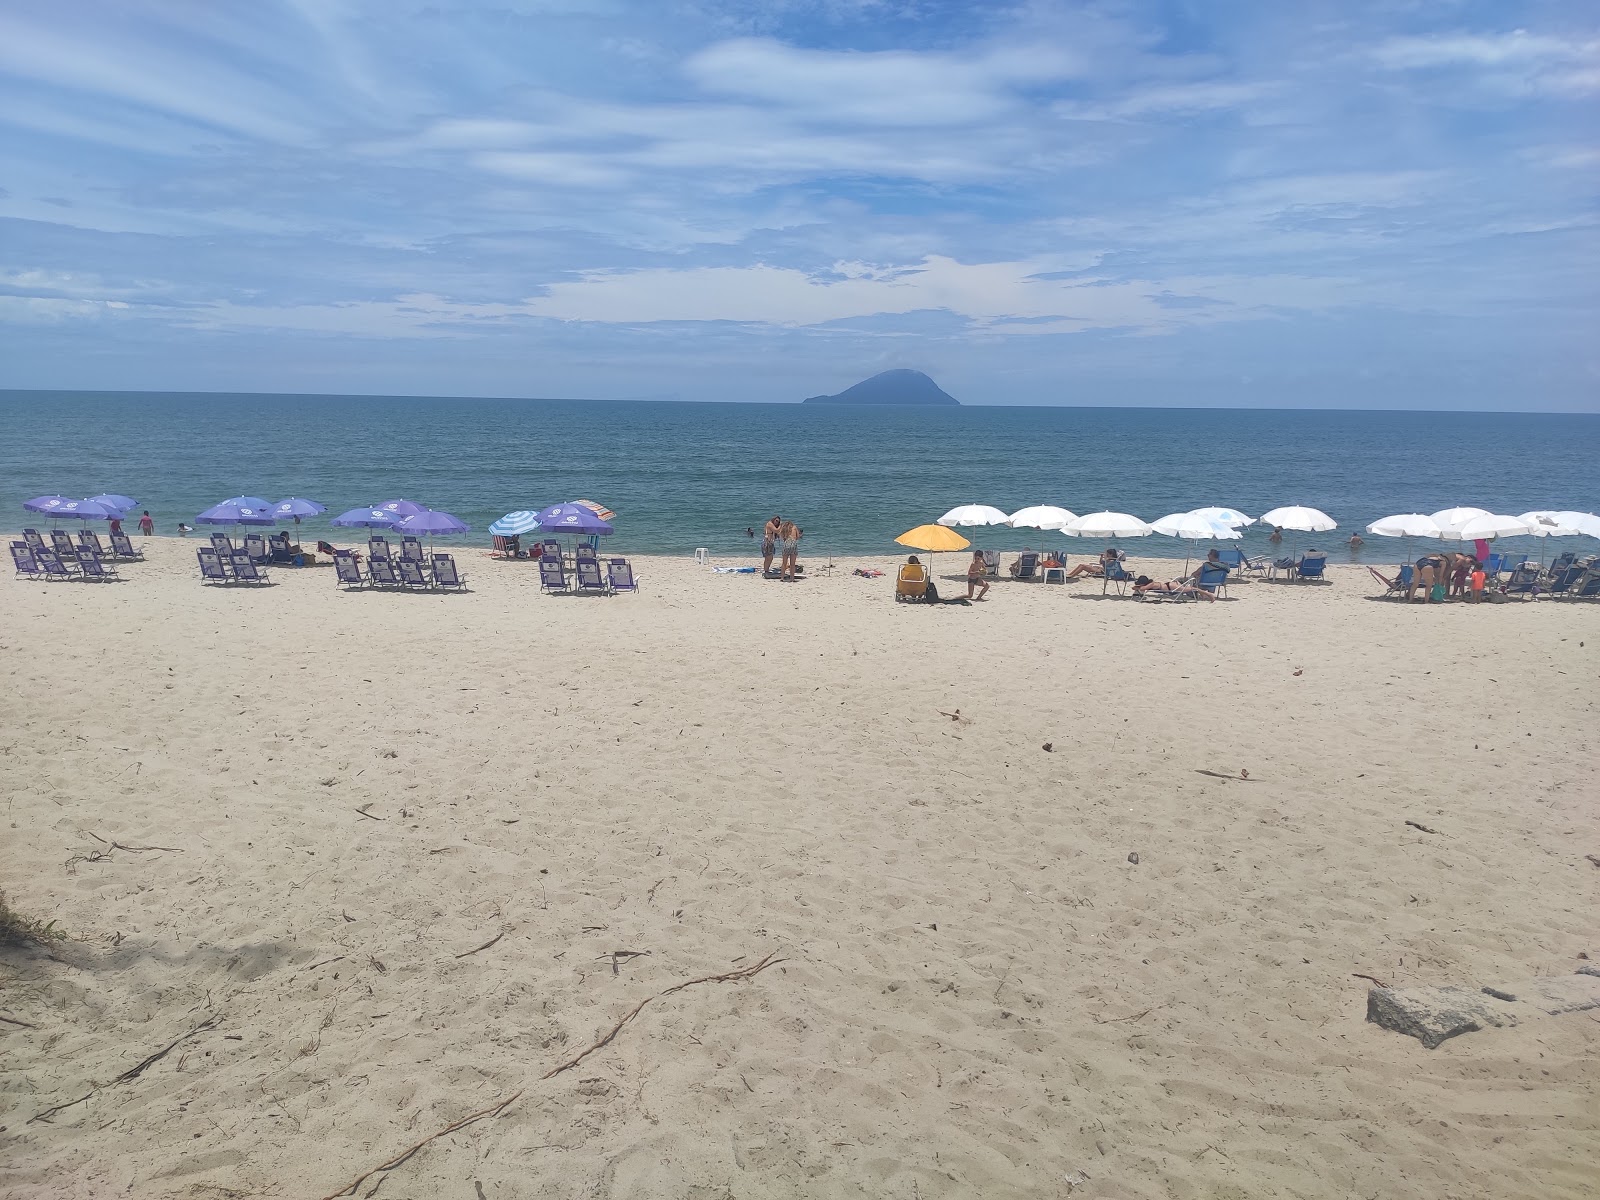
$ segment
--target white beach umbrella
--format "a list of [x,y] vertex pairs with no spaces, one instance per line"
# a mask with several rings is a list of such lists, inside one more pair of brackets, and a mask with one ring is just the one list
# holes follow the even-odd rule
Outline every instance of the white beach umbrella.
[[1469,519],[1461,524],[1442,529],[1439,536],[1446,540],[1470,541],[1505,536],[1527,535],[1531,527],[1517,517],[1489,514]]
[[1264,525],[1304,532],[1325,532],[1337,529],[1337,523],[1324,513],[1313,508],[1298,506],[1284,506],[1263,514],[1259,521]]
[[937,523],[948,527],[959,526],[1007,525],[1009,519],[1006,513],[996,508],[987,505],[971,504],[953,508],[938,519]]
[[1049,505],[1036,505],[1023,508],[1012,514],[1006,523],[1016,528],[1032,528],[1046,530],[1059,530],[1077,518],[1076,514],[1063,508]]
[[1169,514],[1149,524],[1151,529],[1155,533],[1170,537],[1192,540],[1227,539],[1238,539],[1244,537],[1240,530],[1224,523],[1201,516],[1198,512]]
[[1485,509],[1463,506],[1438,511],[1430,515],[1441,530],[1446,531],[1456,528],[1473,518],[1493,515]]
[[1580,534],[1595,538],[1600,538],[1600,517],[1592,513],[1586,513],[1569,510],[1562,510],[1553,514],[1563,526],[1574,530]]
[[1554,510],[1534,510],[1517,515],[1518,519],[1528,525],[1530,535],[1538,537],[1561,536],[1576,536],[1580,530],[1563,522],[1562,517],[1576,517],[1582,515],[1575,513],[1561,513]]
[[1205,507],[1191,510],[1192,515],[1203,517],[1230,527],[1245,527],[1256,523],[1254,519],[1235,509],[1224,507]]
[[1138,518],[1128,514],[1112,512],[1099,512],[1080,517],[1064,526],[1062,531],[1065,535],[1074,537],[1109,538],[1146,536],[1153,532],[1150,526]]
[[1387,516],[1366,526],[1366,532],[1377,536],[1392,537],[1440,537],[1441,529],[1431,516],[1413,513]]

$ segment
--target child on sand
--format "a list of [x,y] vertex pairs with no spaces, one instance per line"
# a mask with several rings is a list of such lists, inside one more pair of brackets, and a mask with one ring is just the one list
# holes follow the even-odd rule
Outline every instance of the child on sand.
[[1470,585],[1469,602],[1478,603],[1482,601],[1486,582],[1486,573],[1481,562],[1474,562],[1470,574]]
[[[975,548],[967,573],[968,600],[983,600],[990,586],[985,579],[987,567],[983,552]],[[977,590],[977,595],[972,594]]]

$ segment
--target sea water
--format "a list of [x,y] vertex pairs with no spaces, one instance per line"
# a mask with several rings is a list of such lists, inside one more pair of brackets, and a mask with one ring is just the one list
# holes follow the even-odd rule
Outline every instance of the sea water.
[[[1510,515],[1536,508],[1600,510],[1600,415],[1344,411],[994,407],[870,408],[848,406],[298,395],[0,391],[0,530],[40,523],[20,506],[33,495],[117,492],[137,497],[166,535],[216,501],[239,494],[317,499],[329,514],[303,521],[298,537],[358,541],[367,531],[330,529],[327,519],[348,508],[402,496],[456,514],[474,531],[444,543],[488,544],[487,524],[509,511],[580,498],[596,500],[617,512],[611,547],[623,552],[685,554],[702,546],[722,556],[755,553],[745,532],[777,513],[804,527],[804,557],[897,552],[893,537],[962,503],[983,503],[1008,511],[1035,504],[1127,512],[1147,520],[1204,505],[1227,505],[1253,515],[1289,503],[1319,508],[1339,522],[1336,534],[1285,534],[1288,544],[1350,557],[1344,538],[1380,516],[1467,504]],[[1101,543],[1030,530],[968,529],[975,545],[1003,550],[1042,544],[1076,555],[1096,553]],[[1499,548],[1530,553],[1600,547],[1590,539],[1503,539]],[[1123,543],[1134,553],[1186,555],[1187,544],[1156,536]],[[1357,561],[1392,562],[1405,547],[1370,536]],[[1266,532],[1255,526],[1241,544],[1248,552],[1267,550]]]

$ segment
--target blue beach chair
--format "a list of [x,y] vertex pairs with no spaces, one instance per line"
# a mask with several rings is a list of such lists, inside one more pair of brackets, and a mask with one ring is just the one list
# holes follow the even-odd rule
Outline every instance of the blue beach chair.
[[16,577],[42,581],[44,575],[27,543],[13,541],[10,546]]
[[1106,564],[1103,577],[1102,595],[1106,595],[1112,584],[1116,586],[1119,596],[1126,594],[1126,588],[1128,584],[1132,583],[1135,577],[1126,570],[1120,561],[1114,560]]
[[1296,580],[1317,579],[1323,579],[1326,563],[1326,554],[1320,554],[1308,553],[1303,555],[1295,565],[1293,576]]
[[569,589],[568,579],[560,557],[543,556],[540,560],[540,588],[543,593],[566,593]]
[[1225,592],[1228,578],[1230,572],[1228,567],[1210,563],[1203,563],[1200,568],[1195,582],[1197,587],[1219,597]]
[[461,591],[466,591],[465,577],[459,574],[453,556],[449,554],[437,553],[432,556],[432,571],[435,584],[442,589]]

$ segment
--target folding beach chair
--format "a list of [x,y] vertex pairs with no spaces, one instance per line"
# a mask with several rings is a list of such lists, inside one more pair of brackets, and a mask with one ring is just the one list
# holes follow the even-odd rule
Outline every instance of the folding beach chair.
[[114,565],[107,566],[99,555],[86,550],[79,555],[79,568],[84,581],[105,582],[112,582],[120,580]]
[[334,559],[336,570],[337,585],[347,590],[357,590],[365,587],[368,581],[361,571],[360,565],[349,551],[341,550],[336,552]]
[[576,563],[576,591],[583,594],[593,594],[610,595],[610,588],[600,571],[598,560],[593,557],[585,557],[580,554]]
[[97,534],[86,528],[79,531],[78,536],[78,547],[80,554],[86,550],[97,555],[104,556],[105,552]]
[[559,559],[562,555],[562,550],[561,543],[556,539],[546,539],[541,544],[540,557],[552,556]]
[[234,551],[233,545],[230,538],[224,534],[219,532],[210,534],[210,542],[214,551],[226,561],[230,558]]
[[565,592],[569,590],[568,579],[563,565],[559,557],[543,556],[540,560],[540,586],[542,593]]
[[1552,574],[1546,589],[1552,596],[1569,595],[1576,588],[1581,586],[1581,582],[1587,573],[1586,568],[1573,564],[1568,564],[1562,569]]
[[35,552],[35,560],[47,581],[66,580],[81,580],[82,576],[78,570],[78,563],[76,559],[72,560],[70,568],[54,551],[49,549]]
[[420,540],[414,536],[407,536],[402,539],[401,550],[401,561],[414,563],[420,565],[425,563],[422,544]]
[[1136,578],[1127,571],[1121,561],[1112,561],[1105,564],[1103,578],[1102,595],[1106,595],[1110,587],[1115,585],[1120,596],[1126,594],[1126,587]]
[[53,551],[64,563],[76,561],[78,553],[78,548],[66,531],[57,529],[51,531],[50,535]]
[[403,586],[396,570],[395,564],[387,557],[378,558],[368,556],[369,585],[376,588],[397,588]]
[[985,566],[985,577],[998,577],[1000,573],[1000,552],[991,550],[984,550],[982,553]]
[[1011,577],[1016,580],[1023,581],[1032,581],[1038,578],[1037,566],[1040,556],[1034,552],[1026,552],[1021,554],[1011,568]]
[[40,534],[36,529],[29,528],[22,531],[24,541],[28,548],[36,554],[49,548]]
[[1368,566],[1369,573],[1385,587],[1384,597],[1397,596],[1403,596],[1411,586],[1415,571],[1413,565],[1408,563],[1400,566],[1397,576],[1392,581],[1372,567]]
[[393,562],[392,550],[386,538],[377,535],[369,536],[368,547],[369,545],[368,556],[369,564],[376,559],[388,562]]
[[639,584],[633,575],[630,562],[624,558],[611,558],[607,565],[607,577],[612,592],[636,592]]
[[260,564],[270,562],[271,556],[264,536],[258,533],[249,533],[243,540],[243,550],[251,558],[254,563]]
[[235,550],[232,555],[230,565],[233,576],[239,583],[254,585],[270,585],[270,579],[265,571],[260,570],[251,555],[246,550]]
[[144,556],[142,551],[135,549],[127,533],[119,530],[110,535],[112,554],[115,558],[122,560],[142,560]]
[[1199,588],[1219,597],[1225,592],[1230,571],[1228,567],[1209,563],[1201,564],[1195,585]]
[[897,574],[895,598],[896,602],[923,602],[927,600],[928,575],[926,567],[920,563],[907,563],[900,566]]
[[434,582],[439,588],[466,592],[465,577],[459,574],[456,564],[451,554],[436,553],[432,557],[432,567]]
[[219,553],[215,549],[202,548],[197,550],[197,555],[203,584],[230,584],[232,580]]
[[575,562],[580,563],[587,561],[598,563],[597,547],[581,541],[575,548]]
[[1323,579],[1326,563],[1326,555],[1318,554],[1304,554],[1294,566],[1293,576],[1297,581],[1309,579]]
[[402,557],[398,563],[394,564],[397,569],[401,586],[408,590],[428,590],[432,585],[418,562]]
[[1521,595],[1527,598],[1532,598],[1545,589],[1536,565],[1523,561],[1515,566],[1502,589],[1504,595]]
[[37,581],[44,579],[44,575],[27,543],[14,541],[10,546],[15,572],[15,577],[31,579]]
[[1595,598],[1600,597],[1600,569],[1591,566],[1582,580],[1569,594],[1574,598]]

